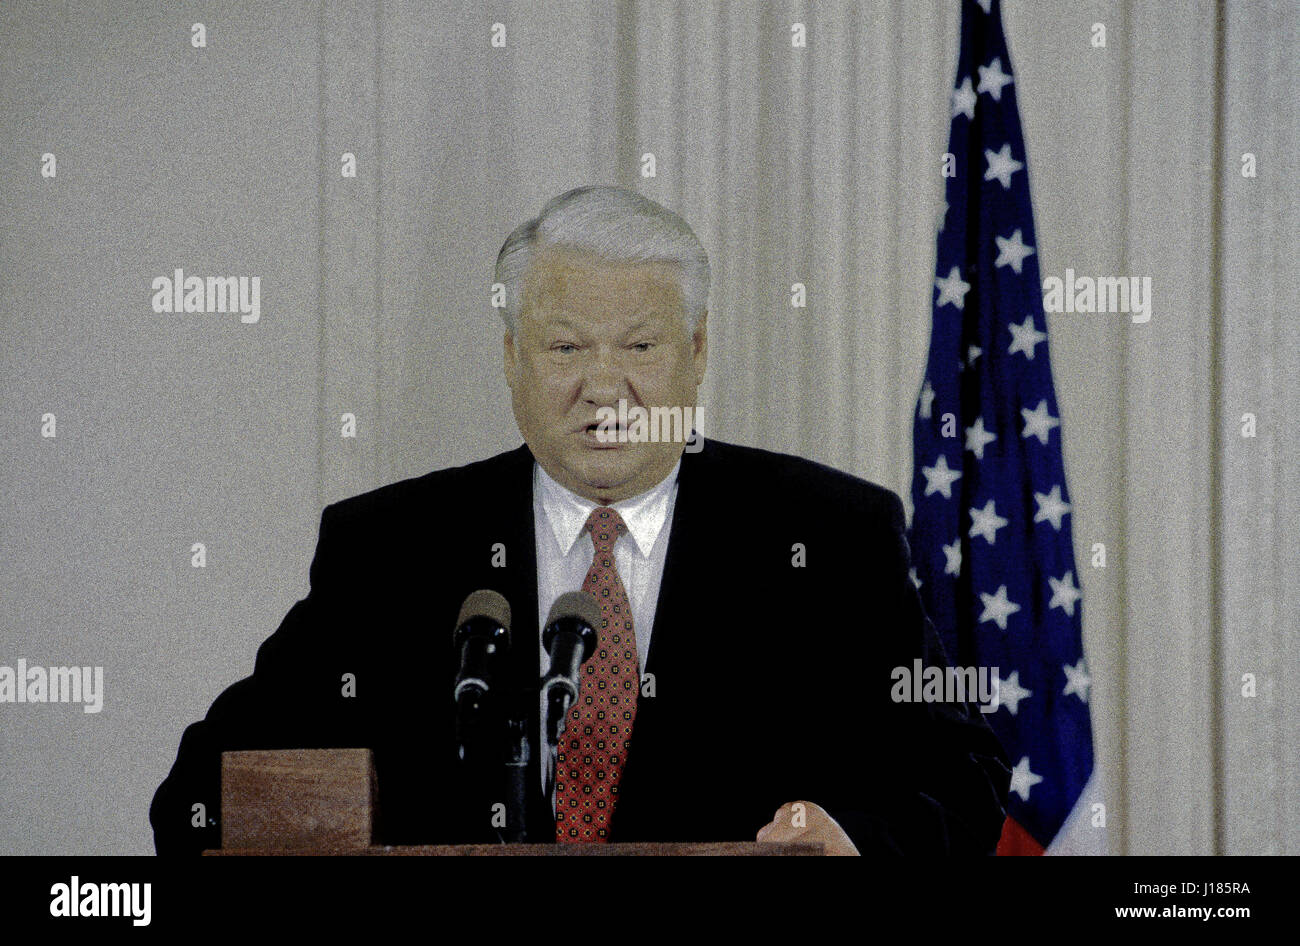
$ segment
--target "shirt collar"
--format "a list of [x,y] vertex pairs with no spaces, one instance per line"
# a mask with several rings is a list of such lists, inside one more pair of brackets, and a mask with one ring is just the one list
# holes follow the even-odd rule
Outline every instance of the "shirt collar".
[[[571,491],[554,480],[539,464],[534,463],[534,489],[548,520],[561,554],[567,556],[581,534],[587,520],[597,504]],[[615,503],[610,506],[620,514],[642,557],[648,557],[666,522],[668,507],[681,465],[680,457],[672,470],[659,484],[638,495]]]

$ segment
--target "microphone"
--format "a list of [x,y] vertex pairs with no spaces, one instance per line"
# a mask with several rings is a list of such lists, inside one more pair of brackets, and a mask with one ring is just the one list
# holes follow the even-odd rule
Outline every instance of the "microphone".
[[550,656],[550,670],[541,682],[541,694],[546,713],[546,736],[549,748],[558,747],[560,729],[572,705],[578,700],[580,666],[594,653],[598,637],[597,628],[601,620],[601,609],[594,596],[586,592],[578,591],[561,594],[552,605],[542,637],[542,642]]
[[492,692],[494,676],[510,650],[511,607],[503,596],[492,590],[478,590],[467,596],[462,605],[453,637],[453,644],[459,653],[459,670],[455,679],[453,697],[456,708],[455,729],[458,754],[463,760],[466,755],[466,747],[484,719],[487,700]]

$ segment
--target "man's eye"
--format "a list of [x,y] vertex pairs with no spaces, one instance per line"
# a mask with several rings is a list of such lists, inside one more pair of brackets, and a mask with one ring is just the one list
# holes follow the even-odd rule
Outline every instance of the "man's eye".
[[558,343],[552,347],[552,350],[562,354],[570,354],[577,351],[577,347],[575,345],[568,343]]
[[650,342],[641,342],[632,346],[635,351],[639,353],[643,353],[647,352],[652,348],[654,343]]

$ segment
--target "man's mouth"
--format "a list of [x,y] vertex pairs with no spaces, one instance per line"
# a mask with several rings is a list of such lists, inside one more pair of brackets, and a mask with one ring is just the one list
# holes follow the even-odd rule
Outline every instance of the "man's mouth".
[[625,445],[627,428],[618,424],[605,425],[598,422],[593,422],[576,431],[588,445],[598,448],[615,448]]
[[577,428],[575,432],[583,432],[594,433],[603,426],[604,429],[617,432],[625,429],[625,425],[621,425],[616,422],[611,424],[603,424],[599,421],[593,421],[584,426]]

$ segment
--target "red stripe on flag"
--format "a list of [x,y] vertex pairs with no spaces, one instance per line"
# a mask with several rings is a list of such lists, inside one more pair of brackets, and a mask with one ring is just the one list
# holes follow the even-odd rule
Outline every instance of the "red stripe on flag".
[[997,856],[1040,856],[1044,854],[1044,848],[1021,826],[1012,817],[1007,817],[996,850]]

